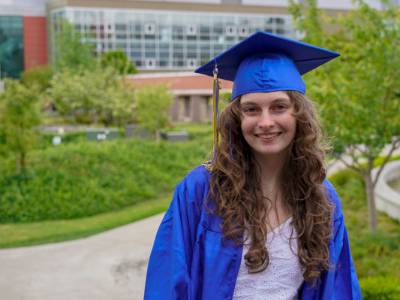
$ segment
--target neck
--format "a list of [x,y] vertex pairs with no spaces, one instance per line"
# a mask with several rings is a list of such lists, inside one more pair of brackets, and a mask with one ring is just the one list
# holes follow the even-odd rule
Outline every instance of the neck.
[[268,196],[276,195],[280,192],[279,188],[281,181],[280,179],[285,162],[286,158],[286,155],[266,156],[268,157],[255,154],[255,158],[261,168],[261,183],[263,192]]

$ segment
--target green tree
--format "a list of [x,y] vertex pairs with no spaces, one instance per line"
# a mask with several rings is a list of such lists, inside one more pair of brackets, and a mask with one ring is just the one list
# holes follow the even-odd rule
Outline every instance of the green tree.
[[[400,17],[399,9],[386,3],[386,9],[381,11],[371,8],[361,0],[355,1],[356,9],[338,18],[329,18],[316,8],[316,0],[308,0],[303,3],[297,4],[291,1],[290,8],[298,29],[304,33],[306,41],[337,50],[342,54],[340,58],[320,68],[305,77],[312,98],[318,102],[326,131],[333,138],[332,142],[335,154],[345,164],[362,175],[364,179],[369,209],[369,226],[371,231],[376,231],[377,225],[374,191],[376,184],[385,165],[389,160],[394,150],[400,147],[400,120],[399,115],[400,97]],[[383,164],[379,167],[377,173],[373,174],[374,162],[388,144],[389,148]]]
[[51,87],[48,91],[47,95],[54,103],[57,110],[62,116],[71,117],[78,123],[102,123],[107,126],[112,124],[121,125],[134,119],[134,94],[133,87],[116,73],[114,69],[108,68],[104,69],[98,68],[95,70],[84,70],[78,73],[70,69],[66,69],[56,74],[51,81]]
[[169,91],[167,87],[162,85],[157,86],[145,87],[140,89],[136,90],[135,94],[136,110],[138,121],[143,127],[147,129],[155,135],[157,140],[161,139],[160,138],[160,130],[165,127],[168,123],[169,109],[173,99],[173,95]]
[[5,90],[0,96],[0,146],[3,154],[14,154],[16,158],[16,169],[18,174],[26,168],[28,151],[35,147],[37,134],[33,127],[39,125],[41,120],[40,113],[40,106],[38,92],[36,89],[27,87],[17,81],[10,80],[6,80],[5,85]]
[[91,44],[83,42],[84,38],[79,34],[69,22],[63,20],[58,27],[58,31],[54,32],[54,58],[53,65],[57,71],[68,68],[76,71],[81,70],[93,69],[97,66],[97,61],[93,53],[94,53],[93,47]]
[[134,64],[126,54],[121,50],[115,50],[113,51],[109,51],[102,54],[100,62],[103,68],[110,67],[114,68],[120,75],[130,74],[134,74],[138,72],[137,71]]
[[41,66],[23,72],[21,79],[21,81],[24,85],[28,87],[32,87],[36,86],[38,89],[38,91],[42,93],[50,87],[50,83],[53,75],[53,70],[48,66]]

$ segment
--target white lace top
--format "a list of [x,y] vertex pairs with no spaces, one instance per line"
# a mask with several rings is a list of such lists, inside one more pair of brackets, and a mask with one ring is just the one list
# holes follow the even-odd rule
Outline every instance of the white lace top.
[[304,280],[303,273],[297,254],[297,244],[296,233],[291,240],[290,237],[292,232],[291,217],[268,234],[267,235],[267,246],[269,257],[269,266],[262,272],[249,274],[246,266],[244,262],[244,256],[247,252],[248,246],[244,244],[242,259],[233,296],[233,300],[268,300],[289,300],[298,299],[298,290]]

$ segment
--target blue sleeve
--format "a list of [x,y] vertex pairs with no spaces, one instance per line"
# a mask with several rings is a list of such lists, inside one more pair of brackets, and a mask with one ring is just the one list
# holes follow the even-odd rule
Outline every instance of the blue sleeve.
[[207,192],[206,179],[204,175],[204,170],[198,168],[193,171],[177,186],[171,203],[161,223],[157,233],[151,253],[148,265],[146,280],[144,299],[152,300],[163,299],[189,299],[191,259],[196,236],[197,227],[199,220],[202,202]]
[[354,300],[362,300],[361,292],[351,254],[347,230],[345,225],[339,197],[331,184],[328,181],[326,185],[331,200],[335,204],[333,245],[331,245],[331,254],[332,271],[329,271],[327,275],[333,281],[332,290],[332,296],[328,299],[347,300],[345,299]]

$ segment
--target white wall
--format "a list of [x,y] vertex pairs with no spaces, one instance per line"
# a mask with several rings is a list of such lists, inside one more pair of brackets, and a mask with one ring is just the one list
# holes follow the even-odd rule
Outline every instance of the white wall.
[[45,16],[46,12],[46,5],[47,0],[0,0],[0,15],[4,15],[27,16]]

